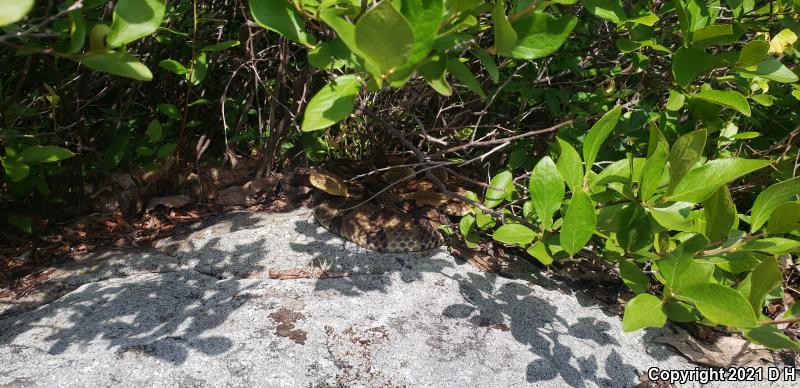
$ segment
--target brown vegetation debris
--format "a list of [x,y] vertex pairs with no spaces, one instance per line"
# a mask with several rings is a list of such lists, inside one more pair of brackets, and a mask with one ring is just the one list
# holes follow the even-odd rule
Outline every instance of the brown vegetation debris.
[[269,279],[285,280],[307,278],[316,278],[320,279],[350,277],[350,272],[337,272],[325,271],[317,269],[312,270],[306,269],[290,269],[286,270],[276,269],[269,269]]
[[664,328],[665,333],[653,338],[653,341],[669,345],[676,349],[687,358],[696,363],[717,367],[756,367],[779,362],[775,353],[765,347],[754,344],[740,337],[726,336],[715,336],[712,340],[707,332],[702,335],[711,341],[700,340],[694,337],[687,331],[675,325],[669,325]]

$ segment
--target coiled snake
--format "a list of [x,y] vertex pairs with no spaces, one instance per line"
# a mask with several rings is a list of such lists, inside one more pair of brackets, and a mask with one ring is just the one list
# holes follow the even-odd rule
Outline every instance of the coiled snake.
[[327,230],[367,249],[382,252],[411,252],[432,249],[442,245],[445,241],[438,227],[449,223],[447,215],[464,215],[469,209],[467,205],[437,192],[430,181],[419,179],[409,179],[414,170],[400,168],[386,173],[369,175],[359,183],[350,183],[339,174],[331,172],[332,167],[313,170],[309,175],[310,184],[324,193],[318,199],[314,214],[316,220]]

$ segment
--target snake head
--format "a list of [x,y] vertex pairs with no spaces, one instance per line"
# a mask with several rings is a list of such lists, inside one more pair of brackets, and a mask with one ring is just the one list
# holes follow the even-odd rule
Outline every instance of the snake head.
[[359,198],[363,197],[363,187],[355,184],[351,184],[347,182],[339,176],[331,173],[323,169],[318,169],[316,170],[312,170],[309,174],[309,182],[316,188],[324,192],[335,196],[347,198]]

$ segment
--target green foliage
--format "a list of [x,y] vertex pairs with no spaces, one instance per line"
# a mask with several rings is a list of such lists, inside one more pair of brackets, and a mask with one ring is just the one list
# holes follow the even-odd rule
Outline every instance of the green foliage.
[[667,317],[664,311],[663,301],[654,295],[644,293],[638,295],[629,301],[625,308],[623,323],[623,330],[627,332],[635,331],[647,327],[661,327],[666,323]]
[[535,232],[526,226],[517,224],[505,224],[495,230],[492,236],[494,240],[507,244],[527,245],[532,242],[535,236]]
[[560,209],[565,193],[564,182],[555,164],[549,156],[546,156],[537,163],[532,172],[529,181],[529,191],[531,195],[532,204],[539,219],[543,230],[550,230],[552,223],[552,216]]
[[32,8],[35,0],[0,0],[0,26],[5,26],[16,22],[23,18]]
[[596,218],[595,205],[588,195],[581,190],[574,192],[564,215],[564,222],[561,229],[559,242],[561,246],[568,254],[572,255],[578,252],[589,240],[594,232],[596,224]]
[[752,206],[751,214],[750,229],[751,233],[758,231],[766,222],[777,208],[799,195],[800,195],[800,176],[792,179],[777,183],[767,188],[759,194]]
[[134,41],[140,38],[151,35],[160,25],[164,16],[166,5],[166,0],[118,0],[115,5],[112,21],[111,32],[107,38],[107,42],[108,46],[115,48]]
[[344,75],[333,80],[321,90],[310,100],[305,112],[301,128],[303,132],[319,130],[326,128],[347,117],[352,112],[355,102],[356,97],[360,89],[361,85],[359,78],[354,75]]
[[262,27],[269,29],[278,33],[295,42],[305,45],[311,44],[309,36],[306,32],[301,18],[297,11],[291,3],[287,1],[273,0],[249,0],[249,5],[254,21]]
[[153,76],[150,70],[136,58],[128,53],[121,52],[119,53],[111,53],[95,54],[84,57],[79,61],[84,65],[94,70],[105,72],[119,76],[130,78],[135,80],[148,81],[152,80]]

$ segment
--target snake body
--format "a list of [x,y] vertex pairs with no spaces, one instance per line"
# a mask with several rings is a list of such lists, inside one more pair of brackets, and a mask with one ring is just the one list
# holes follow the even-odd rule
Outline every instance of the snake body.
[[422,215],[401,213],[385,209],[373,204],[368,203],[351,210],[342,210],[358,203],[346,200],[332,199],[321,202],[315,210],[315,218],[326,229],[364,248],[381,252],[411,252],[432,249],[442,245],[444,240],[437,228],[436,221]]
[[314,213],[315,218],[325,229],[366,249],[382,252],[409,252],[429,250],[441,246],[445,240],[437,227],[448,222],[444,209],[453,207],[444,206],[451,200],[432,191],[432,185],[413,181],[376,195],[374,199],[368,201],[364,200],[387,186],[387,182],[370,182],[360,187],[354,188],[337,175],[325,171],[311,174],[311,185],[326,193],[317,203]]

